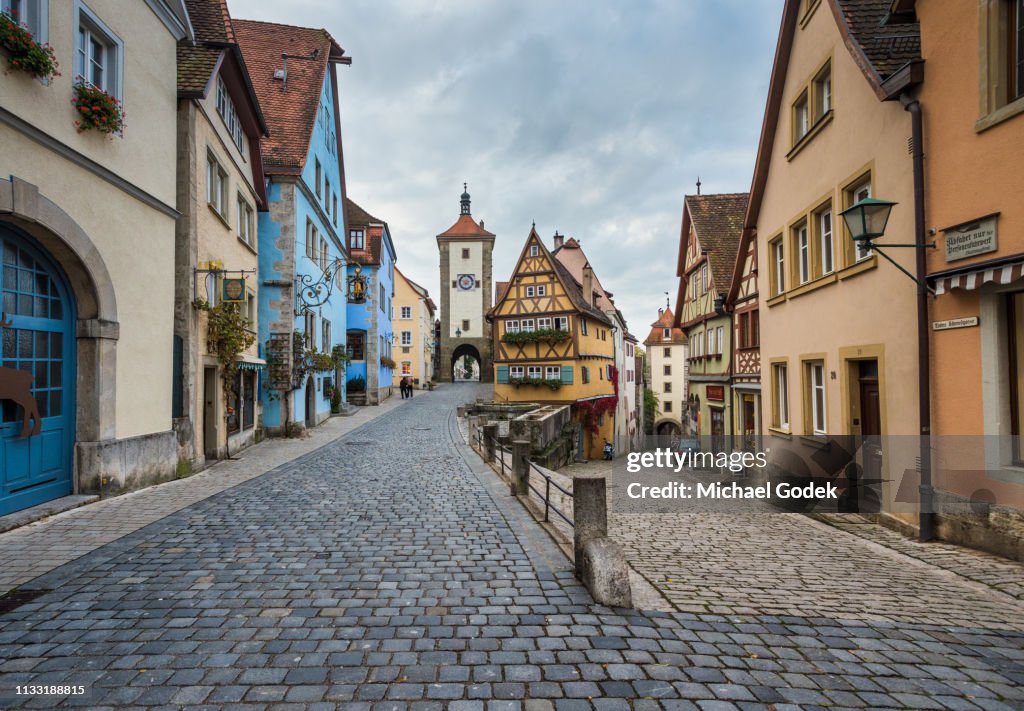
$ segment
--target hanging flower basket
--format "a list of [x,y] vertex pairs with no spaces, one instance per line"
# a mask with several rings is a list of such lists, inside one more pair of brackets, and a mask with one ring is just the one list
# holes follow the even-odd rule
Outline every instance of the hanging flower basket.
[[39,44],[25,25],[18,23],[13,15],[6,13],[0,13],[0,46],[6,54],[9,69],[26,73],[34,77],[47,80],[59,75],[57,62],[53,49],[47,44]]
[[115,97],[92,85],[80,80],[74,86],[74,97],[72,101],[78,115],[75,125],[79,133],[94,129],[104,134],[111,135],[115,134],[122,135],[124,128],[124,113],[122,105]]

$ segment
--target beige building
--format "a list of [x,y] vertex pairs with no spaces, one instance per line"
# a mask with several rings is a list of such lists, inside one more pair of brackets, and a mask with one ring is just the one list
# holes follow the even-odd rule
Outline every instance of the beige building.
[[658,409],[653,419],[655,435],[678,436],[688,431],[688,423],[682,420],[687,411],[689,352],[686,336],[680,328],[673,326],[674,316],[671,308],[659,309],[659,317],[651,326],[651,330],[645,342],[650,368],[650,387],[657,399]]
[[[0,515],[74,492],[115,492],[174,477],[178,450],[171,422],[176,180],[176,85],[174,68],[177,43],[192,34],[181,2],[130,2],[95,0],[85,3],[25,0],[35,37],[52,45],[61,74],[42,78],[11,70],[0,76],[0,173],[0,218],[3,256],[3,412],[0,434]],[[71,102],[84,98],[81,111]]]
[[392,331],[396,340],[394,350],[397,367],[393,372],[393,386],[397,387],[403,378],[410,378],[415,388],[425,389],[434,379],[433,367],[434,361],[434,315],[437,308],[426,289],[408,278],[396,267],[395,272]]
[[[912,158],[907,150],[912,118],[895,99],[917,79],[909,69],[918,52],[917,25],[884,26],[888,3],[841,0],[788,0],[785,7],[740,253],[756,238],[761,378],[764,390],[762,427],[773,463],[789,471],[805,466],[810,474],[827,475],[809,455],[823,448],[853,451],[867,478],[886,480],[877,495],[860,490],[857,506],[863,511],[881,505],[891,511],[897,488],[887,482],[913,467],[914,448],[897,451],[880,435],[917,434],[918,420],[915,283],[877,253],[854,246],[838,213],[868,196],[896,201],[882,244],[915,242]],[[914,250],[894,249],[885,253],[910,272],[914,270]]]
[[[258,357],[258,265],[257,212],[267,206],[259,139],[268,132],[222,0],[186,0],[196,40],[181,42],[178,51],[178,209],[181,213],[177,228],[176,252],[175,357],[180,358],[181,370],[174,387],[174,421],[179,437],[181,459],[192,461],[194,469],[255,442],[262,412],[257,393],[265,361]],[[199,307],[204,302],[207,308],[236,310],[243,318],[253,342],[227,369],[219,363],[215,346],[208,340],[210,312]]]

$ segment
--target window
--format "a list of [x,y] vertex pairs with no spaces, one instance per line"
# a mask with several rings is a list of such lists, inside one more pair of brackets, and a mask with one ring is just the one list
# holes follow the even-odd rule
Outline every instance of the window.
[[534,257],[538,256],[539,252],[539,247],[536,245],[531,245],[530,248],[530,257]]
[[118,98],[121,98],[120,80],[122,43],[100,20],[83,6],[79,6],[78,28],[75,77]]
[[772,397],[772,421],[774,427],[785,430],[789,429],[788,382],[788,366],[783,363],[774,363],[772,367],[772,386],[773,390]]
[[740,314],[739,313],[737,325],[737,341],[739,349],[744,349],[748,347],[748,339],[750,314],[745,312]]
[[814,81],[814,92],[815,104],[814,121],[816,122],[825,116],[832,108],[832,83],[831,64],[829,63],[819,72]]
[[322,236],[319,240],[319,250],[318,254],[319,258],[319,265],[322,271],[326,271],[329,261],[329,250],[327,241]]
[[663,328],[663,340],[671,340],[671,328]]
[[47,0],[0,0],[0,11],[9,15],[20,24],[24,25],[38,42],[42,44],[47,42],[47,36],[48,4]]
[[1009,30],[1009,39],[1007,53],[1010,65],[1010,75],[1008,84],[1010,88],[1008,99],[1012,101],[1024,96],[1024,0],[1013,0],[1010,2],[1008,26]]
[[830,274],[834,269],[833,244],[832,211],[830,206],[817,214],[817,221],[819,237],[820,263],[820,271],[821,275]]
[[826,434],[826,402],[824,361],[810,361],[806,363],[807,395],[808,407],[806,411],[809,415],[808,429],[816,435]]
[[338,221],[337,196],[336,194],[332,196],[333,223],[337,227]]
[[983,130],[1024,110],[1024,106],[989,116],[1000,109],[1024,97],[1024,0],[986,0],[982,3],[980,60],[981,108],[982,118],[976,125],[976,130]]
[[588,366],[581,366],[581,382],[584,384],[589,384],[590,380],[590,375]]
[[750,335],[748,341],[749,347],[759,347],[759,309],[755,309],[750,312]]
[[519,332],[519,320],[507,320],[505,323],[505,333],[515,333]]
[[386,309],[386,303],[387,297],[385,291],[384,285],[380,283],[379,288],[379,307],[382,311]]
[[806,284],[810,279],[810,268],[811,264],[810,247],[807,224],[805,222],[794,228],[794,244],[797,261],[797,278],[798,284]]
[[716,328],[716,334],[717,346],[716,353],[720,355],[724,353],[724,326],[720,326]]
[[462,330],[464,334],[465,335],[470,329],[470,321],[468,320],[463,320],[462,323]]
[[580,318],[580,324],[581,332],[584,336],[588,335],[588,331],[587,320],[584,318]]
[[714,330],[710,328],[705,331],[706,343],[706,354],[710,356],[715,354],[715,347]]
[[708,291],[709,282],[708,284],[708,266],[706,262],[701,266],[701,293],[705,295]]
[[212,154],[208,154],[207,179],[207,195],[208,203],[223,219],[228,220],[228,174]]
[[317,230],[311,219],[307,218],[306,223],[305,253],[308,258],[312,259],[316,259],[316,251],[318,244],[318,237]]
[[793,144],[797,143],[809,132],[810,124],[808,98],[806,90],[796,102],[793,107]]
[[556,316],[553,320],[555,330],[564,331],[568,332],[569,328],[569,324],[568,317],[562,316]]
[[772,295],[776,296],[785,292],[785,264],[783,239],[777,238],[770,243],[769,248],[771,257],[772,285]]
[[462,251],[462,258],[465,259],[469,259],[470,257],[470,249],[468,248],[463,248]]
[[522,319],[522,332],[535,332],[535,323],[533,319]]
[[552,319],[549,317],[542,317],[537,319],[538,329],[544,329],[551,330],[552,326]]
[[255,331],[257,325],[258,307],[254,292],[248,291],[246,297],[245,311],[247,324],[250,330]]
[[1012,462],[1018,466],[1024,465],[1024,440],[1022,440],[1022,431],[1024,423],[1024,292],[1016,292],[1006,295],[1006,342],[1009,350],[1008,367],[1010,418],[1010,429],[1012,445]]
[[663,374],[666,376],[671,376],[672,372],[672,367],[670,364],[667,364],[663,365]]
[[400,315],[401,319],[406,320],[411,319],[412,315],[410,306],[402,306],[400,309]]
[[[870,177],[865,180],[857,184],[847,191],[847,208],[863,200],[872,196],[872,189]],[[852,246],[854,252],[853,257],[854,261],[860,261],[869,257],[872,253],[871,247],[859,242]]]
[[542,285],[537,285],[536,290],[536,295],[539,297],[546,295],[546,285],[540,284]]
[[238,238],[250,246],[255,247],[254,213],[253,209],[246,199],[240,194],[237,195],[237,216],[236,231]]
[[527,286],[526,285],[525,290],[526,297],[534,297],[535,295],[535,287],[533,286]]
[[538,365],[531,365],[527,367],[527,371],[528,377],[540,379],[542,376],[542,367]]
[[244,136],[241,124],[225,83],[219,74],[216,83],[216,111],[221,117],[228,132],[239,151],[244,155]]
[[412,346],[412,332],[405,330],[401,332],[401,346]]
[[323,352],[329,352],[332,344],[331,323],[329,319],[322,319],[321,326],[321,348]]
[[[663,355],[667,358],[671,357],[671,348],[666,346],[663,350]],[[628,350],[632,351],[632,347]],[[632,352],[630,352],[629,355],[632,355]]]
[[550,365],[545,367],[545,379],[550,380],[561,380],[561,367],[556,365],[551,367]]
[[411,361],[403,361],[401,364],[401,375],[406,376],[411,375]]
[[322,195],[322,168],[320,163],[318,159],[315,159],[315,191],[318,198]]
[[672,413],[672,406],[674,404],[670,401],[666,401],[662,403],[662,408],[664,413]]
[[360,229],[352,229],[349,234],[349,245],[350,249],[360,250],[364,249],[364,232]]
[[348,354],[352,360],[359,361],[365,360],[365,331],[348,331],[347,336],[347,346]]
[[510,367],[510,378],[518,379],[522,379],[524,376],[524,367],[519,365],[514,365]]
[[304,326],[305,344],[307,349],[312,350],[316,350],[316,315],[308,310],[304,315]]
[[663,388],[663,392],[667,393],[671,393],[672,391],[672,383],[667,381],[666,381]]

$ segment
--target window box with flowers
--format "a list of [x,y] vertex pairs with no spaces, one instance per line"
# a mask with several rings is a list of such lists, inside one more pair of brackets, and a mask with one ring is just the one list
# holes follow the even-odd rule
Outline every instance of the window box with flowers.
[[80,80],[74,84],[74,97],[72,102],[78,115],[75,125],[79,133],[91,130],[95,130],[108,135],[122,135],[124,130],[124,122],[125,116],[122,104],[116,97],[84,81]]
[[37,42],[26,25],[18,22],[12,14],[0,13],[0,47],[6,55],[9,70],[22,72],[45,81],[59,75],[58,64],[53,50],[50,45]]
[[384,356],[380,358],[380,365],[386,368],[395,369],[396,367],[396,362],[388,356]]
[[553,391],[558,390],[562,385],[561,379],[549,379],[533,377],[523,377],[521,378],[509,378],[509,384],[517,387],[525,385],[528,386],[547,387]]
[[531,331],[527,331],[507,332],[502,335],[502,341],[507,343],[519,345],[544,341],[555,343],[563,341],[570,338],[570,334],[566,331],[548,328]]

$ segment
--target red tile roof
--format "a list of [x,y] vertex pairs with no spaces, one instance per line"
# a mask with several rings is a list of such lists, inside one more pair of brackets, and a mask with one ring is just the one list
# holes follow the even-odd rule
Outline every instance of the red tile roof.
[[462,214],[454,224],[446,231],[436,236],[440,238],[475,237],[495,237],[495,235],[483,228],[482,224],[476,223],[470,214]]
[[730,287],[749,196],[748,192],[727,194],[691,195],[685,197],[686,209],[702,249],[707,251],[714,287],[719,293],[724,295]]
[[510,282],[506,281],[498,281],[495,285],[495,297],[494,302],[497,303],[503,298],[509,286]]
[[[326,30],[247,20],[233,20],[233,27],[258,98],[268,122],[270,136],[261,143],[266,174],[301,174],[307,156],[319,106],[321,91],[328,67],[337,62],[344,62],[344,52]],[[316,59],[290,59],[287,66],[287,91],[282,80],[274,80],[274,73],[282,68],[282,54],[301,57],[309,56],[315,51],[319,52]]]
[[[673,327],[673,322],[674,318],[671,309],[667,308],[659,315],[658,319],[651,325],[651,331],[644,343],[647,346],[687,344],[687,337],[681,329]],[[672,337],[669,341],[664,339],[664,328],[672,328]]]

